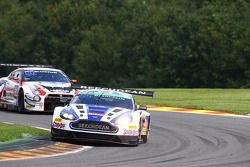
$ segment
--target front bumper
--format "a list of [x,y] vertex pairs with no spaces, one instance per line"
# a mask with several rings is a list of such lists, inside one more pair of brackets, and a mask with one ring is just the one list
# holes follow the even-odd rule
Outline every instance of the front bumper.
[[49,112],[53,112],[55,108],[56,107],[61,106],[65,106],[67,103],[67,101],[71,100],[73,96],[74,95],[69,95],[53,94],[49,94],[45,97],[44,97],[39,101],[35,101],[30,98],[26,95],[24,101],[25,101],[25,105],[24,108],[28,111],[39,111],[44,112],[42,111]]
[[50,94],[46,96],[44,102],[44,110],[47,111],[51,111],[53,112],[55,107],[61,106],[65,106],[67,103],[67,101],[72,99],[73,95],[68,95],[54,94]]
[[82,132],[70,131],[60,129],[52,128],[51,129],[51,135],[53,138],[66,139],[74,139],[82,141],[101,141],[115,143],[131,145],[138,145],[138,137],[136,136],[125,136],[115,135],[99,134]]

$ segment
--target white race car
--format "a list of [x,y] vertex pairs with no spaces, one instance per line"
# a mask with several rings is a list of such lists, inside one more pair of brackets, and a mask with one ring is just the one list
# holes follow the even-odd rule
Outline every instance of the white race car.
[[12,110],[16,110],[20,112],[27,111],[40,111],[53,112],[56,106],[64,106],[68,100],[72,98],[76,94],[76,90],[71,88],[71,82],[77,82],[74,80],[70,81],[68,77],[60,70],[52,68],[46,68],[46,66],[36,65],[4,64],[0,64],[3,66],[15,66],[22,67],[13,71],[6,77],[0,78],[0,107]]
[[[54,111],[53,118],[51,125],[51,135],[53,140],[62,139],[90,140],[111,142],[132,145],[137,145],[140,143],[146,143],[148,138],[150,126],[150,113],[148,113],[145,105],[142,105],[137,108],[134,100],[131,94],[107,89],[91,89],[87,90],[80,90],[67,106],[63,107],[56,107]],[[127,91],[134,94],[138,91]]]

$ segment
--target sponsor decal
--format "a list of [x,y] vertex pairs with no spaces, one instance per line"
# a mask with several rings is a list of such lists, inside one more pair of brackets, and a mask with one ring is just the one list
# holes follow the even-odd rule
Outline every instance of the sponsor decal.
[[[106,90],[98,91],[99,90],[95,91],[96,90],[92,91],[88,91],[88,95],[91,96],[101,97],[99,96],[104,97],[106,97],[111,98],[124,100],[126,99],[130,99],[130,96],[120,93],[116,92],[109,91],[107,92]],[[82,93],[85,94],[85,92]]]
[[146,129],[147,129],[148,125],[147,119],[145,114],[143,114],[142,117],[142,127]]
[[95,112],[88,112],[89,116],[90,115],[103,116],[104,114],[103,113]]
[[53,122],[52,125],[53,128],[58,128],[63,129],[65,126],[65,124],[56,122]]
[[42,85],[40,85],[47,89],[51,92],[67,93],[70,93],[71,92],[71,88],[69,87],[54,87]]
[[56,71],[52,71],[40,70],[36,70],[33,72],[46,73],[55,74],[59,72]]
[[146,122],[143,122],[142,126],[143,128],[147,129],[148,125],[149,124],[145,121]]
[[50,92],[59,92],[66,93],[70,93],[70,90],[58,89],[49,89]]
[[125,129],[123,133],[123,135],[137,136],[139,135],[139,134],[138,130],[135,130]]
[[70,126],[72,129],[89,130],[96,130],[101,131],[110,132],[112,133],[117,131],[118,129],[117,127],[113,126],[106,122],[90,121],[82,120],[82,121],[71,123],[70,122]]
[[59,123],[63,122],[62,121],[62,118],[55,118],[54,122]]
[[111,129],[109,125],[94,124],[90,124],[80,123],[78,124],[78,128],[87,129],[103,130],[110,130]]
[[72,88],[75,89],[96,89],[109,90],[121,92],[132,94],[144,96],[148,96],[152,97],[154,96],[154,92],[152,91],[137,90],[125,89],[108,88],[98,87],[92,86],[80,85],[73,85]]
[[27,105],[24,107],[28,109],[33,108],[33,106]]
[[129,129],[135,130],[138,129],[136,125],[129,125]]

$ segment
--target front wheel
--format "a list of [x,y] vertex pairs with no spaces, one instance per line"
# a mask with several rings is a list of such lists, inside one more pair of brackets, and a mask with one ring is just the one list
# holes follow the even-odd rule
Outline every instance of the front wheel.
[[24,111],[24,94],[22,90],[21,90],[18,95],[18,102],[17,111],[21,113]]
[[147,135],[142,135],[141,138],[142,143],[147,143],[148,137]]

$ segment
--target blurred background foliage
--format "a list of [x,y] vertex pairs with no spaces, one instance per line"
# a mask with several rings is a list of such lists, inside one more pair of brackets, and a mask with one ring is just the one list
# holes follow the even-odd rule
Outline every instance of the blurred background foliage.
[[[224,88],[233,88],[250,87],[250,0],[196,0],[190,1],[182,0],[53,0],[0,0],[0,63],[52,64],[66,73],[73,79],[77,79],[81,83],[98,86],[127,87],[173,87],[200,88],[204,87],[211,88],[217,87]],[[6,76],[11,69],[0,67],[0,76]]]

